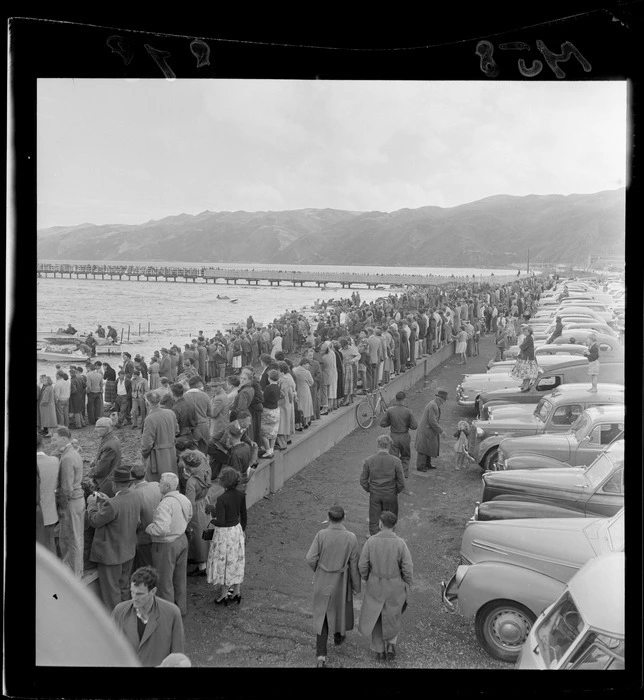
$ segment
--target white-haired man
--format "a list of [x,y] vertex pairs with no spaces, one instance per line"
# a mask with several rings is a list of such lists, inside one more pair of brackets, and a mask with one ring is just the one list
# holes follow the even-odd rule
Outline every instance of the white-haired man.
[[158,586],[158,596],[176,604],[184,616],[187,610],[187,597],[186,592],[187,574],[188,541],[185,533],[192,516],[192,506],[188,498],[178,492],[179,481],[178,476],[171,472],[164,472],[158,485],[163,498],[155,510],[153,522],[145,528],[152,541],[152,557],[153,565],[159,575]]

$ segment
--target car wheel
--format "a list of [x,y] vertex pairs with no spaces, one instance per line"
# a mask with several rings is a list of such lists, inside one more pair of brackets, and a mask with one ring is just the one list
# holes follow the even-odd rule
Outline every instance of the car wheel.
[[478,640],[486,651],[493,657],[502,661],[513,662],[518,658],[522,647],[537,617],[531,611],[524,606],[511,600],[494,600],[485,605],[476,613],[475,629]]
[[485,470],[490,471],[495,470],[495,464],[498,459],[498,447],[495,447],[487,452],[483,460],[483,465]]

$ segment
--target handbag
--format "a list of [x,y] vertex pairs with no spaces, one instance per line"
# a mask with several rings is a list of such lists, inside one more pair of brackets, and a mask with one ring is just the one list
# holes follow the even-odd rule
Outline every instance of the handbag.
[[202,532],[202,540],[209,541],[213,539],[214,532],[214,528],[207,528],[209,529],[204,529]]

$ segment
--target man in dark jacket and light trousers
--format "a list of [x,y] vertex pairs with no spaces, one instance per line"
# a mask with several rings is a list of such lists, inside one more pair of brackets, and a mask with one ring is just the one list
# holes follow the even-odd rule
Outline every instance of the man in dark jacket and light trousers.
[[343,642],[347,631],[353,629],[354,622],[353,603],[353,594],[360,593],[360,578],[357,567],[358,555],[358,547],[356,535],[348,531],[343,524],[345,513],[341,506],[335,505],[328,510],[329,523],[328,528],[318,531],[306,556],[307,562],[315,572],[313,606],[314,624],[317,637],[317,667],[326,667],[327,640],[329,632],[334,635],[334,642],[337,647]]
[[379,532],[379,519],[381,511],[388,510],[397,514],[398,510],[398,493],[404,490],[405,480],[401,460],[388,453],[393,440],[387,435],[380,435],[377,440],[378,452],[364,461],[360,482],[363,489],[369,493],[369,529],[371,536]]

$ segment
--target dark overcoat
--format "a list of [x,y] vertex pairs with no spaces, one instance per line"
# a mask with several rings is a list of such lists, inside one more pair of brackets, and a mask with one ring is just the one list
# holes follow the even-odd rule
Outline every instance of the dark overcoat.
[[444,432],[439,423],[441,412],[438,404],[433,398],[426,406],[417,428],[415,444],[416,451],[430,457],[439,457],[440,437]]

